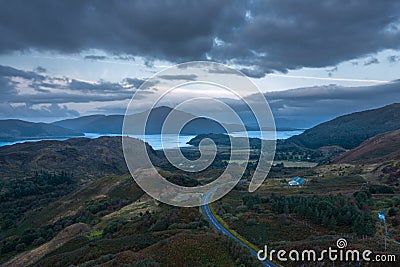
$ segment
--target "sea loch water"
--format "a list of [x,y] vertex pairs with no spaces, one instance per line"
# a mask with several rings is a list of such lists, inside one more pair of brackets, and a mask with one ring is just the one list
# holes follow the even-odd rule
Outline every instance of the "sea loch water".
[[[152,135],[145,135],[144,138],[140,135],[128,135],[131,137],[141,139],[150,144],[155,150],[164,149],[168,149],[180,147],[186,147],[191,146],[186,143],[190,140],[196,136],[194,135],[180,135],[178,139],[176,134],[164,134],[163,137],[159,134],[154,134]],[[259,138],[263,137],[263,139],[270,140],[275,136],[273,132],[265,131],[248,131],[248,132],[238,132],[232,133],[232,136],[237,137],[245,137],[247,133],[247,136],[252,138],[256,137]],[[295,130],[291,131],[276,131],[276,139],[286,139],[294,135],[300,134],[304,131],[300,130]],[[64,138],[46,139],[22,140],[11,142],[0,142],[0,146],[12,145],[18,143],[31,142],[35,142],[43,140],[65,140],[70,138],[69,136]],[[84,137],[91,138],[97,138],[101,136],[121,136],[118,134],[108,134],[90,133],[86,133]]]

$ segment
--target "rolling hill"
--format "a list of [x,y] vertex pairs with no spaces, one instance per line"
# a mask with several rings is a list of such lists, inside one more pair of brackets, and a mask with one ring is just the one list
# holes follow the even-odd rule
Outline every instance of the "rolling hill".
[[51,123],[54,125],[78,131],[85,132],[84,129],[89,125],[97,120],[99,120],[107,116],[104,115],[92,115],[88,116],[84,116],[76,118],[71,119],[67,119]]
[[[231,141],[229,140],[235,140],[239,146],[247,147],[247,138],[243,137],[229,137],[228,135],[224,134],[200,134],[188,141],[187,144],[189,144],[198,147],[200,143],[204,138],[208,138],[212,140],[217,146],[227,147],[231,146]],[[260,149],[261,145],[261,139],[257,138],[248,138],[248,147],[256,149]]]
[[351,149],[357,147],[364,141],[376,135],[400,129],[400,103],[395,103],[381,108],[354,113],[338,117],[330,121],[318,125],[306,131],[299,135],[289,138],[288,141],[305,147],[314,149],[326,146],[339,146],[347,149]]
[[338,163],[373,163],[396,160],[400,160],[400,130],[396,130],[385,134],[380,134],[369,139],[365,141],[359,146],[340,155],[334,161]]
[[[141,129],[140,127],[146,123],[146,134],[161,134],[163,124],[170,113],[174,110],[174,117],[169,128],[164,130],[165,133],[178,133],[182,125],[186,125],[182,129],[180,134],[191,134],[226,133],[223,125],[214,120],[203,117],[197,117],[189,113],[170,108],[171,107],[162,106],[152,109],[147,119],[147,112],[143,112],[126,116],[127,120],[132,127],[124,129],[131,134],[141,134]],[[59,121],[52,123],[54,125],[64,127],[76,131],[87,133],[96,133],[119,134],[121,133],[124,119],[124,115],[93,115],[91,116],[87,116]],[[239,127],[241,126],[229,124],[231,128],[239,131],[243,128]]]
[[55,125],[48,124],[44,123],[37,123],[29,122],[21,120],[13,119],[6,120],[0,120],[0,141],[7,142],[15,141],[25,139],[36,139],[53,138],[72,137],[83,136],[82,132],[70,129],[68,129]]
[[[3,177],[14,177],[34,171],[61,171],[72,172],[76,177],[83,176],[89,178],[94,178],[109,175],[121,175],[129,172],[128,171],[123,155],[121,137],[101,137],[96,139],[82,138],[75,138],[62,141],[52,140],[48,140],[37,142],[29,142],[8,146],[0,147],[0,167]],[[150,158],[157,164],[160,160],[150,146],[148,146]],[[129,138],[133,145],[140,145],[144,142],[137,139]]]
[[68,119],[55,122],[51,123],[54,125],[59,126],[77,131],[88,133],[103,133],[120,134],[121,132],[123,120],[123,115],[108,115],[110,116],[102,115],[94,115],[90,116],[85,116],[72,119]]
[[[244,255],[243,251],[211,231],[198,209],[194,208],[181,209],[160,203],[144,193],[128,173],[123,159],[120,137],[102,137],[95,139],[79,138],[62,141],[44,141],[20,144],[0,148],[0,169],[11,176],[7,177],[3,172],[0,183],[0,266],[126,266],[168,266],[176,262],[186,266],[203,266],[207,264],[214,266],[235,266],[235,258],[231,251],[237,251]],[[41,171],[21,176],[16,172],[20,168],[26,171],[37,168]],[[133,146],[143,144],[140,140],[129,138]],[[149,146],[151,159],[160,160],[153,152]],[[163,255],[158,251],[166,251],[168,256]]]

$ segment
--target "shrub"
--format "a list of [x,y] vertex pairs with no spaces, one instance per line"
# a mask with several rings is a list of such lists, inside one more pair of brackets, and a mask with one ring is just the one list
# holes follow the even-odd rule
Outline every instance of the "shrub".
[[369,192],[372,194],[393,194],[394,192],[393,188],[390,187],[385,185],[371,185],[369,188]]
[[391,207],[388,211],[388,216],[395,216],[397,214],[397,210],[396,209],[392,207],[392,209]]
[[239,213],[246,212],[248,210],[247,206],[243,205],[240,205],[242,206],[238,206],[236,209],[236,212]]
[[257,220],[255,218],[251,218],[247,220],[246,223],[248,225],[253,225],[257,224]]
[[16,245],[15,250],[19,251],[20,252],[25,250],[26,249],[26,245],[23,243],[19,243],[21,244]]

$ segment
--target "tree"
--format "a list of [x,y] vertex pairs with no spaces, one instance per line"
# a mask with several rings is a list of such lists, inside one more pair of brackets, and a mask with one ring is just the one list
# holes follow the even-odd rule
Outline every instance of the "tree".
[[329,230],[334,230],[336,229],[336,225],[337,223],[335,218],[334,217],[333,215],[330,219],[329,224],[328,226]]

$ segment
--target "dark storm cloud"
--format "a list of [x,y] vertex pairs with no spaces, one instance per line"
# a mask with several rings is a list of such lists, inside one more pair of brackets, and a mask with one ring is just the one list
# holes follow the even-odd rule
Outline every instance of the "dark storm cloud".
[[338,71],[338,67],[336,66],[330,69],[327,69],[326,72],[327,72],[329,77],[332,77],[333,73]]
[[237,64],[241,65],[244,73],[260,78],[266,73],[304,67],[324,67],[333,66],[343,61],[371,55],[384,49],[400,49],[400,2],[395,0],[389,1],[353,1],[344,3],[338,0],[324,1],[282,1],[278,0],[266,1],[158,1],[54,1],[50,0],[32,1],[0,1],[0,35],[4,37],[0,41],[0,53],[6,53],[11,51],[32,49],[58,51],[66,53],[73,53],[91,49],[105,50],[115,55],[143,56],[150,65],[156,58],[177,62],[192,60],[212,60]]
[[39,66],[35,68],[34,71],[35,72],[40,73],[44,73],[48,71],[43,67]]
[[159,75],[158,77],[165,80],[179,80],[192,81],[196,81],[196,78],[199,76],[192,74],[188,74],[190,75]]
[[122,93],[111,95],[107,95],[103,94],[103,95],[98,94],[92,95],[84,95],[69,93],[55,92],[57,93],[49,93],[27,94],[21,94],[13,98],[13,100],[8,102],[15,103],[26,103],[30,105],[44,104],[48,104],[79,103],[102,102],[107,102],[123,100],[129,99],[132,97],[132,93]]
[[[134,78],[126,78],[120,83],[109,82],[103,80],[93,83],[71,79],[67,77],[61,78],[41,75],[33,71],[26,71],[0,65],[0,89],[2,96],[0,103],[6,104],[15,103],[20,103],[25,104],[28,108],[32,105],[45,104],[82,103],[86,103],[98,101],[104,102],[130,99],[135,91],[145,80]],[[32,89],[36,92],[33,93],[28,89]],[[142,97],[139,94],[138,98]]]
[[[367,99],[381,95],[383,95],[383,99],[388,99],[388,95],[394,96],[393,94],[400,96],[400,82],[395,81],[385,84],[369,86],[350,87],[346,87],[335,85],[318,86],[301,88],[275,92],[271,92],[266,94],[267,99],[271,101],[284,101],[282,102],[294,101],[305,102],[302,105],[310,106],[310,101],[314,101],[347,100],[351,100],[353,97],[355,101],[362,99]],[[400,102],[400,98],[397,98]]]
[[1,100],[4,101],[8,100],[10,96],[17,94],[17,91],[15,87],[17,83],[12,81],[6,77],[4,77],[0,76],[0,91],[2,96]]
[[115,56],[114,59],[118,60],[129,61],[135,61],[135,57],[130,55],[117,55],[119,56]]
[[135,61],[135,60],[134,56],[128,55],[122,55],[110,56],[110,57],[102,55],[87,55],[83,57],[85,58],[83,59],[87,60],[96,61],[100,61],[109,59],[125,61]]
[[392,56],[388,56],[388,58],[387,58],[390,63],[396,63],[400,61],[400,56],[396,55],[390,55]]
[[9,38],[2,38],[0,46],[1,52],[33,48],[66,52],[78,52],[84,49],[97,48],[121,54],[142,55],[167,58],[184,58],[201,56],[211,48],[209,41],[225,12],[223,8],[228,8],[231,4],[227,1],[204,1],[200,2],[190,1],[162,1],[158,2],[144,1],[69,1],[57,2],[46,0],[33,3],[29,1],[16,1],[10,2],[2,1],[0,15],[1,34]]
[[366,66],[374,64],[378,64],[379,62],[379,60],[378,59],[374,57],[372,57],[368,58],[364,63],[364,66]]
[[26,71],[13,68],[8,66],[4,66],[0,65],[0,77],[20,77],[28,80],[32,80],[41,81],[45,79],[45,76],[39,74],[33,71]]
[[95,60],[93,61],[100,60],[104,60],[108,58],[105,56],[92,55],[88,55],[84,57],[84,59],[89,60]]
[[[260,78],[264,77],[266,73],[270,73],[273,71],[271,70],[265,70],[261,68],[243,68],[239,70],[247,76],[255,78]],[[283,70],[282,70],[282,72],[288,72]]]
[[[74,90],[77,90],[84,93],[102,93],[100,94],[117,93],[127,91],[122,85],[118,83],[114,83],[105,81],[101,81],[97,83],[89,83],[73,79],[67,84],[66,88]],[[133,88],[134,86],[132,85],[128,88]],[[132,94],[132,91],[129,92]]]
[[145,82],[145,80],[136,78],[125,78],[124,81],[126,83],[133,86],[133,87],[138,88]]
[[214,66],[208,70],[209,73],[224,74],[237,75],[239,74],[237,70],[224,67],[218,66],[220,65],[216,65]]
[[61,106],[57,104],[46,105],[36,108],[26,104],[17,106],[13,106],[8,103],[0,103],[0,118],[24,118],[22,119],[31,118],[59,118],[72,117],[76,117],[80,115],[77,111],[69,109],[65,106]]

